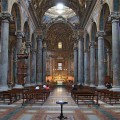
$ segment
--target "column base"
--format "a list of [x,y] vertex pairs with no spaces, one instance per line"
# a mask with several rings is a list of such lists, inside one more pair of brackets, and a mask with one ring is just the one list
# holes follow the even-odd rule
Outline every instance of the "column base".
[[30,84],[25,84],[24,87],[30,87],[32,85]]
[[31,83],[31,86],[36,86],[36,84],[35,83]]
[[99,85],[95,88],[100,89],[108,89],[103,85]]
[[114,86],[109,90],[112,91],[120,91],[120,86]]
[[15,84],[14,88],[24,88],[22,85],[16,84]]
[[36,84],[38,85],[44,85],[40,82],[38,83]]
[[90,86],[88,84],[84,84],[84,86]]
[[90,87],[97,87],[93,84],[90,84]]
[[6,91],[11,89],[7,87],[9,86],[0,86],[0,91]]

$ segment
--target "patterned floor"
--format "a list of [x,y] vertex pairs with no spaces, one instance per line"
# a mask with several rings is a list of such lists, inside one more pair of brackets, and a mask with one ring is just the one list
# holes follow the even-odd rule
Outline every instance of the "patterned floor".
[[61,87],[57,87],[50,95],[46,102],[42,105],[41,106],[41,102],[32,103],[34,102],[30,101],[32,102],[28,104],[25,104],[23,107],[22,104],[22,100],[10,105],[8,105],[5,103],[1,102],[0,105],[0,120],[59,120],[57,117],[59,116],[61,111],[59,110],[61,109],[59,104],[56,104],[56,102],[61,100],[63,101],[67,101],[68,103],[63,106],[63,113],[67,118],[67,120],[120,120],[120,105],[118,104],[112,106],[101,101],[99,101],[100,105],[100,107],[95,105],[85,105],[81,103],[80,105],[76,105],[72,98],[71,97],[70,93],[67,92],[65,88]]

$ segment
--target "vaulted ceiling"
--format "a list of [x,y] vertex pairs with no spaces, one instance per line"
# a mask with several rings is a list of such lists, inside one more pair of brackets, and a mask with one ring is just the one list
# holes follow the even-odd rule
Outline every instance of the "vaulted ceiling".
[[[80,26],[80,24],[84,24],[81,22],[85,20],[81,20],[85,18],[86,18],[90,11],[91,5],[97,0],[31,0],[32,6],[34,10],[35,15],[36,14],[39,25],[42,25],[46,27],[49,24],[53,23],[55,21],[48,22],[50,23],[44,22],[43,23],[43,18],[44,18],[46,14],[45,13],[52,8],[53,8],[52,13],[53,15],[54,13],[54,9],[53,7],[57,5],[57,3],[63,3],[69,10],[69,8],[72,9],[75,14],[74,19],[73,16],[69,19],[71,20],[72,19],[73,26],[72,27],[75,28],[76,30],[76,26]],[[59,54],[63,56],[67,51],[67,55],[71,55],[69,54],[73,53],[73,45],[74,41],[73,36],[74,35],[73,28],[72,30],[70,25],[66,24],[68,22],[69,22],[68,18],[65,24],[63,20],[61,23],[61,21],[51,25],[47,31],[46,35],[45,40],[47,44],[47,50],[51,51],[55,53],[56,53],[56,51],[59,58]],[[61,42],[62,42],[62,49],[58,49],[58,43]],[[75,20],[76,18],[77,23],[76,25]],[[66,17],[62,16],[64,20],[64,18]],[[46,29],[48,28],[44,28],[44,30]],[[53,19],[54,18],[50,19],[53,20]],[[58,15],[57,18],[59,17]]]
[[64,3],[64,5],[72,9],[76,14],[77,15],[81,18],[83,15],[85,11],[85,8],[89,6],[91,3],[92,2],[97,0],[31,0],[32,4],[33,5],[35,10],[37,14],[38,17],[39,15],[39,20],[41,23],[41,20],[45,13],[48,9],[54,6],[59,2]]

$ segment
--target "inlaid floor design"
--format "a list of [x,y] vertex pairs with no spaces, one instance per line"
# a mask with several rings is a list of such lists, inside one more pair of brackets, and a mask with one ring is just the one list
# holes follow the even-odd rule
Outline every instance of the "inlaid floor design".
[[85,105],[81,103],[83,103],[82,100],[80,105],[78,105],[76,104],[71,97],[71,95],[65,88],[61,87],[57,87],[50,95],[46,102],[45,102],[42,106],[40,102],[35,102],[34,104],[31,100],[31,103],[25,104],[26,105],[22,106],[22,100],[19,101],[10,105],[5,104],[7,103],[0,102],[0,120],[60,120],[57,118],[60,114],[60,105],[58,104],[56,104],[56,102],[61,100],[63,101],[67,101],[68,103],[63,106],[63,113],[67,118],[67,120],[120,120],[120,104],[112,105],[114,106],[105,103],[101,101],[99,101],[100,105],[100,107],[95,105]]

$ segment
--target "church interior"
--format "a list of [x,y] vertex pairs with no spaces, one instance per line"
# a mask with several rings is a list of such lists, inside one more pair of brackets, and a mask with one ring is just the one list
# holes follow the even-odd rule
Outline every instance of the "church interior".
[[120,41],[120,0],[0,0],[0,120],[65,120],[63,119],[72,120],[120,120],[120,47],[119,43]]

